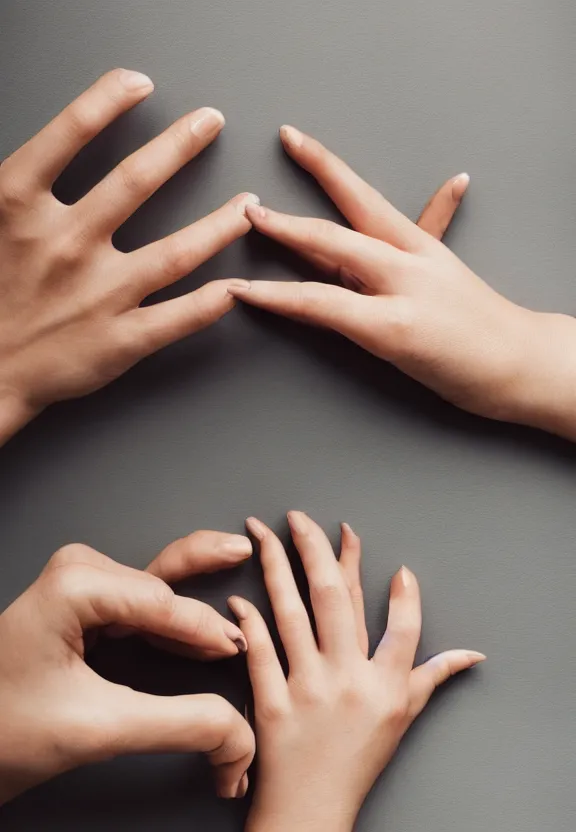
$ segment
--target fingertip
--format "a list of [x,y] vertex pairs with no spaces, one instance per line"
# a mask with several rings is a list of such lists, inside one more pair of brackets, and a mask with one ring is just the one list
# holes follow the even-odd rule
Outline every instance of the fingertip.
[[300,535],[304,534],[308,531],[310,519],[305,512],[294,510],[292,510],[287,513],[287,519],[291,530],[293,534]]
[[303,146],[304,137],[302,133],[291,125],[282,125],[279,132],[283,143],[289,150],[298,150]]
[[250,202],[246,204],[244,209],[246,217],[255,225],[261,224],[267,218],[267,211],[260,203],[256,204]]
[[229,608],[239,621],[242,621],[246,619],[248,615],[248,611],[247,602],[242,598],[238,596],[230,596],[227,601]]
[[479,663],[486,661],[487,657],[485,654],[475,651],[466,651],[466,655],[470,662],[470,666],[473,666]]
[[223,551],[231,556],[240,560],[244,560],[248,558],[252,555],[253,551],[252,543],[248,537],[244,535],[233,534],[228,536],[222,545]]
[[239,194],[231,200],[240,214],[248,219],[246,208],[251,205],[260,206],[260,198],[256,194],[249,192],[246,192]]
[[246,526],[248,530],[257,540],[262,541],[266,535],[267,531],[267,528],[264,523],[263,523],[255,517],[251,516],[246,519]]
[[347,522],[341,522],[341,530],[342,534],[349,538],[353,540],[360,540],[359,536],[352,528]]
[[452,185],[452,195],[455,200],[459,202],[463,197],[470,183],[470,177],[468,173],[464,172],[454,178]]
[[416,582],[416,578],[413,572],[404,565],[403,564],[398,571],[397,575],[401,583],[404,588],[409,588],[413,587]]

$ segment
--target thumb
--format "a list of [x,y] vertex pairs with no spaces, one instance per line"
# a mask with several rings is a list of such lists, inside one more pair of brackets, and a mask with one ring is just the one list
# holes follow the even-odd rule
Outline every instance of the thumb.
[[110,701],[108,710],[114,721],[110,734],[113,738],[110,751],[113,756],[138,753],[176,753],[204,752],[215,770],[217,790],[220,797],[226,798],[243,797],[247,787],[246,773],[254,757],[255,739],[249,724],[227,700],[215,694],[176,696],[155,696],[138,692],[110,683]]
[[413,720],[421,713],[436,689],[454,675],[472,667],[486,659],[485,655],[479,652],[459,649],[443,652],[431,658],[422,665],[413,669],[410,674],[409,681],[410,714]]

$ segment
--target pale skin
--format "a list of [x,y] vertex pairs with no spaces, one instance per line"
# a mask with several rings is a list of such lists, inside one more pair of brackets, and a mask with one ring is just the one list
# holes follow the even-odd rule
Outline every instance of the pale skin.
[[296,585],[285,550],[276,535],[256,517],[246,521],[249,530],[259,543],[263,572],[276,623],[290,668],[286,679],[266,624],[257,609],[243,598],[231,597],[228,604],[236,615],[248,642],[247,660],[253,689],[258,757],[258,776],[255,796],[246,828],[247,832],[350,832],[367,793],[393,756],[405,732],[426,705],[434,690],[451,676],[484,661],[485,655],[471,650],[452,650],[436,655],[422,665],[413,667],[422,624],[419,588],[415,576],[405,566],[392,578],[387,629],[374,654],[370,658],[360,573],[360,540],[348,525],[343,523],[340,560],[336,559],[331,544],[321,528],[302,512],[288,513],[292,536],[307,576],[317,633],[316,640],[307,612]]
[[288,246],[339,278],[342,285],[307,282],[251,281],[250,286],[230,287],[234,297],[266,310],[337,331],[376,356],[391,363],[459,407],[490,418],[527,424],[576,440],[576,320],[566,315],[535,312],[518,306],[497,293],[439,241],[441,235],[413,223],[318,141],[287,125],[280,130],[286,153],[315,177],[351,225],[351,229],[320,219],[289,216],[261,206],[248,206],[247,214],[257,230]]
[[84,632],[118,626],[142,633],[152,640],[205,660],[223,659],[246,651],[246,641],[240,629],[207,605],[193,599],[176,595],[166,582],[187,575],[233,567],[251,556],[251,542],[243,536],[201,530],[168,546],[144,572],[122,565],[85,545],[75,544],[60,549],[50,560],[37,581],[0,616],[0,804],[27,789],[77,766],[126,754],[165,752],[205,752],[214,768],[218,794],[224,798],[243,797],[248,785],[246,772],[254,755],[254,734],[245,719],[223,698],[216,695],[152,696],[105,680],[85,664]]
[[[169,236],[128,254],[118,251],[111,242],[114,231],[171,176],[219,136],[225,122],[221,112],[206,107],[183,116],[158,137],[126,159],[83,198],[73,205],[64,205],[50,191],[55,180],[84,145],[121,114],[148,97],[153,90],[152,81],[139,73],[116,69],[101,78],[0,165],[0,446],[50,403],[87,394],[107,384],[149,354],[216,322],[235,306],[231,289],[249,286],[248,282],[228,279],[211,282],[179,298],[144,307],[139,306],[148,295],[178,280],[252,228],[245,209],[259,200],[251,193],[239,194],[209,216]],[[439,238],[448,225],[467,185],[466,179],[448,181],[429,203],[420,220],[421,227]]]

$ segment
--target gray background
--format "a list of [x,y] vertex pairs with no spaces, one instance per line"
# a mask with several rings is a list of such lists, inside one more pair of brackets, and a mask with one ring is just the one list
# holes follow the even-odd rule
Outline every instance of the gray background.
[[[364,808],[359,830],[558,832],[574,828],[576,723],[572,713],[575,680],[574,450],[558,439],[465,416],[342,340],[240,309],[209,331],[151,358],[108,389],[85,400],[55,407],[17,437],[0,455],[0,602],[5,605],[33,580],[52,551],[65,542],[82,540],[131,565],[143,565],[167,542],[200,526],[242,531],[243,517],[253,512],[285,534],[285,510],[305,508],[335,536],[339,519],[347,519],[364,537],[369,627],[375,640],[385,622],[388,579],[403,561],[421,578],[425,616],[422,656],[456,645],[483,650],[490,661],[442,690],[411,733]],[[468,169],[473,185],[447,241],[473,268],[509,297],[535,308],[573,310],[575,289],[574,98],[576,11],[561,0],[436,0],[331,0],[139,1],[1,0],[0,70],[2,79],[0,157],[17,146],[102,72],[116,65],[143,69],[157,82],[155,96],[94,143],[59,186],[72,199],[118,160],[187,110],[208,103],[225,111],[228,127],[217,145],[173,180],[121,232],[118,245],[129,248],[164,235],[246,188],[285,210],[333,216],[318,190],[281,155],[275,131],[289,121],[323,138],[412,217],[443,178]],[[215,800],[203,761],[170,756],[124,760],[72,773],[21,798],[0,812],[5,830],[240,830],[246,807]],[[219,689],[240,705],[247,692],[242,661],[205,669],[163,657],[132,643],[98,652],[93,663],[107,675],[159,693]],[[254,237],[238,243],[180,285],[179,292],[216,276],[301,276],[306,271],[277,248]],[[188,588],[223,609],[226,594],[240,591],[265,604],[256,562]]]

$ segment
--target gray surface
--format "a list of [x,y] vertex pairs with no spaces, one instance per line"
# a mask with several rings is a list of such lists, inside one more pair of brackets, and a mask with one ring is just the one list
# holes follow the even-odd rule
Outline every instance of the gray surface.
[[[62,543],[80,539],[132,565],[143,565],[166,541],[200,526],[241,530],[244,516],[253,512],[285,532],[283,514],[289,507],[303,507],[335,534],[337,521],[347,518],[364,536],[370,632],[375,639],[385,620],[386,581],[402,561],[418,572],[426,605],[422,655],[455,645],[485,650],[490,662],[444,690],[417,725],[366,806],[358,829],[373,832],[548,831],[573,830],[576,729],[573,712],[575,677],[574,600],[574,452],[567,443],[466,417],[340,340],[238,310],[217,327],[144,363],[113,387],[82,402],[53,408],[0,454],[1,528],[0,601],[5,604],[32,581],[50,553]],[[157,81],[156,95],[83,156],[79,178],[86,183],[187,109],[206,103],[223,108],[229,124],[219,144],[160,193],[124,230],[121,244],[128,246],[162,235],[246,188],[284,210],[330,214],[318,192],[282,157],[275,135],[279,123],[290,121],[324,138],[412,216],[441,179],[467,169],[474,184],[448,241],[461,256],[505,294],[536,308],[573,310],[575,253],[574,136],[576,129],[574,40],[576,13],[568,2],[430,0],[292,0],[99,2],[1,0],[0,70],[3,80],[0,156],[15,147],[96,76],[116,64],[144,69]],[[244,809],[213,800],[204,768],[182,757],[124,760],[72,774],[29,794],[0,812],[4,830],[240,830]],[[107,673],[164,692],[215,687],[242,699],[245,679],[241,663],[204,670],[132,650],[136,655],[102,655],[95,660]],[[186,282],[188,287],[214,276],[293,275],[298,269],[276,249],[253,239],[234,246]],[[230,590],[262,599],[256,564],[196,588],[221,607]]]

